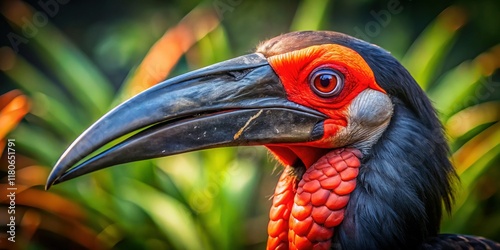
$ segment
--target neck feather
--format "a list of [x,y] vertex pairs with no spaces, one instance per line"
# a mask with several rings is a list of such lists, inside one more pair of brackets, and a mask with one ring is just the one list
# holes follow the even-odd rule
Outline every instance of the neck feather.
[[[394,115],[387,129],[379,140],[372,148],[370,154],[363,158],[358,177],[357,189],[352,193],[343,222],[340,226],[335,241],[339,242],[343,249],[410,249],[421,244],[428,237],[438,235],[443,203],[449,211],[452,200],[452,188],[456,175],[448,159],[448,148],[446,143],[443,139],[441,128],[437,132],[430,129],[397,99],[393,98],[394,108]],[[433,133],[440,136],[433,137]]]

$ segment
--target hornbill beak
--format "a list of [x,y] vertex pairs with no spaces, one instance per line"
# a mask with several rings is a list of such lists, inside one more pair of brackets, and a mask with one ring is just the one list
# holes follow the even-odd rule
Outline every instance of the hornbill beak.
[[[323,134],[322,121],[327,117],[319,112],[289,101],[280,80],[262,54],[254,53],[226,61],[169,79],[146,90],[113,109],[97,121],[75,140],[63,154],[55,165],[47,180],[46,189],[55,184],[104,168],[123,163],[165,156],[203,149],[228,146],[255,145],[310,142],[322,138]],[[97,155],[82,161],[92,153],[111,141],[133,132],[137,133]]]

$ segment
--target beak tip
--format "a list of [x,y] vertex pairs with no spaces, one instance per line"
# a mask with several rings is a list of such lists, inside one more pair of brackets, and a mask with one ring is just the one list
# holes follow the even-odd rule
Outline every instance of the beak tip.
[[60,177],[55,177],[57,178],[52,178],[48,179],[46,184],[45,186],[45,190],[47,191],[54,185],[56,185],[66,180],[61,179]]
[[55,184],[54,181],[55,183],[55,178],[54,180],[53,176],[49,176],[47,181],[45,185],[45,190],[48,191],[51,187],[51,186]]
[[47,180],[45,186],[45,190],[49,190],[52,186],[58,183],[59,183],[60,174],[57,173],[60,171],[53,171],[57,168],[54,168],[47,178]]

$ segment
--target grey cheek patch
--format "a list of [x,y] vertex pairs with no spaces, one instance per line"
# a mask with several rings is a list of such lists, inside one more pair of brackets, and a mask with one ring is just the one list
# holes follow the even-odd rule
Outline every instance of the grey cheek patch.
[[376,90],[367,89],[362,92],[352,101],[347,110],[348,123],[347,127],[341,130],[335,137],[333,141],[338,146],[351,146],[357,148],[366,154],[377,141],[386,129],[391,119],[393,112],[393,105],[388,95]]

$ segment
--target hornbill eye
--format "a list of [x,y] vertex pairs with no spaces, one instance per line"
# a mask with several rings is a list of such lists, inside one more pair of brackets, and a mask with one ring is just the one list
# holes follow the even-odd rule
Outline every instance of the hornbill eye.
[[321,68],[312,72],[310,78],[309,83],[310,81],[311,88],[316,95],[323,97],[331,97],[335,95],[339,94],[343,87],[344,83],[344,79],[341,73],[337,71],[330,68]]

